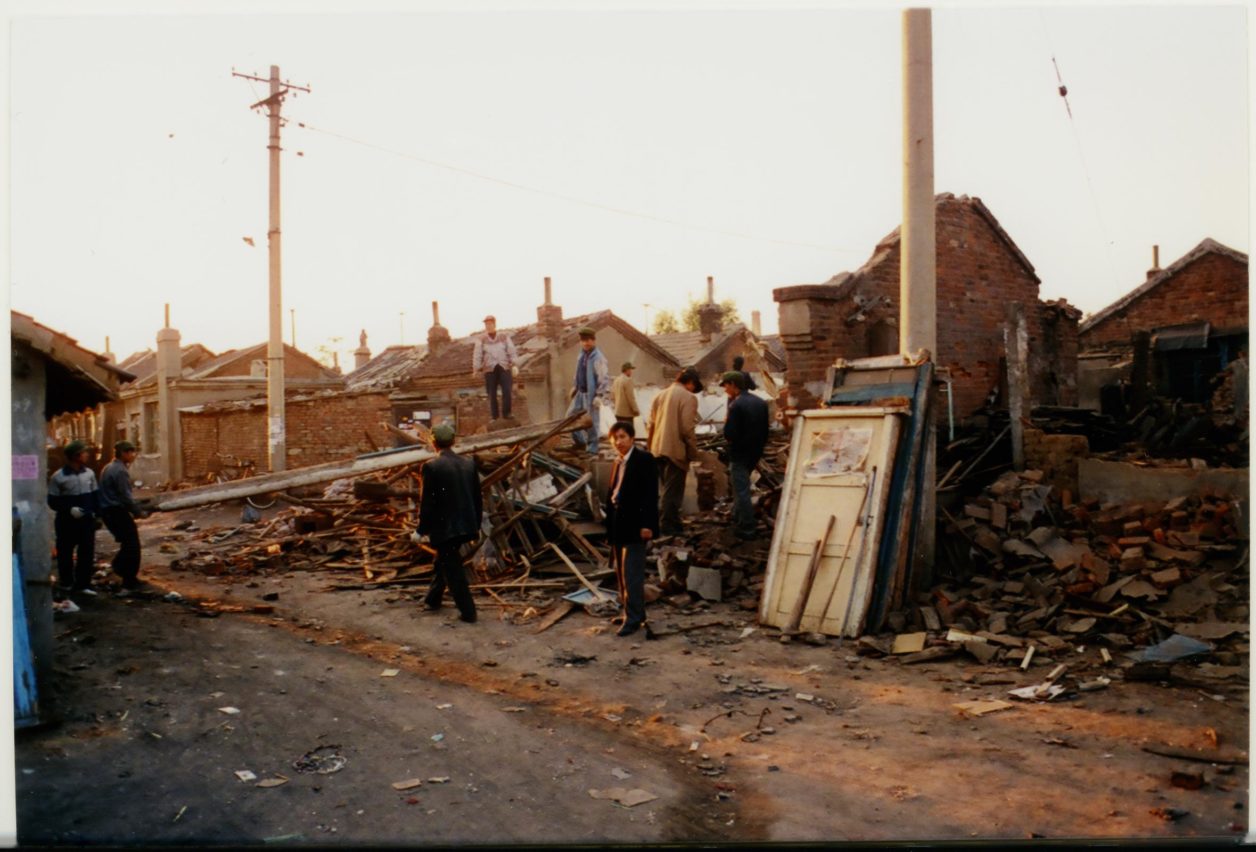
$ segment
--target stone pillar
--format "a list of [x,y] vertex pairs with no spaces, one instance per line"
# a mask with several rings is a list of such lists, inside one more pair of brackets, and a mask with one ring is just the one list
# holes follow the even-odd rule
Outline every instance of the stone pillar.
[[563,380],[562,366],[559,362],[559,346],[563,325],[563,314],[561,306],[553,304],[551,278],[547,276],[544,280],[544,303],[537,308],[537,319],[543,335],[548,343],[545,397],[548,401],[547,412],[549,419],[557,419],[565,414],[567,405],[566,384]]
[[429,355],[436,356],[451,340],[450,332],[440,324],[438,302],[432,301],[433,325],[429,330],[427,337]]
[[784,403],[787,407],[801,409],[814,407],[828,395],[825,381],[828,368],[837,357],[854,357],[859,351],[840,313],[841,291],[837,285],[821,284],[778,288],[773,291],[773,298],[779,305],[779,330],[786,352],[786,383]]
[[370,349],[367,345],[367,335],[364,329],[360,332],[360,345],[354,352],[354,370],[358,369],[364,366],[370,361],[371,355]]

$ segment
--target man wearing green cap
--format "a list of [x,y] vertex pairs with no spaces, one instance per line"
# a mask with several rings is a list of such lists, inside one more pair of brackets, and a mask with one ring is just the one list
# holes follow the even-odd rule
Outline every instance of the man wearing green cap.
[[733,492],[733,522],[738,539],[748,540],[756,537],[756,526],[750,492],[750,476],[762,456],[769,433],[769,414],[766,402],[745,390],[743,373],[735,370],[722,374],[721,383],[729,399],[724,434],[728,442],[730,463],[730,480]]
[[102,471],[100,482],[100,507],[102,520],[119,545],[119,549],[112,562],[112,571],[121,578],[124,594],[139,587],[138,574],[141,562],[140,542],[134,517],[147,517],[148,513],[133,497],[129,468],[137,456],[137,449],[130,441],[122,440],[116,443],[114,460]]
[[593,423],[588,429],[573,430],[572,437],[577,447],[584,448],[593,456],[598,454],[599,424],[599,412],[607,396],[610,386],[609,370],[606,358],[596,346],[596,331],[587,325],[578,330],[581,350],[576,367],[570,405],[567,412],[569,416],[579,411],[587,411]]
[[440,424],[432,430],[433,441],[440,454],[421,468],[422,490],[418,534],[429,538],[436,551],[435,574],[424,602],[428,610],[439,610],[447,586],[464,622],[476,622],[476,610],[461,557],[461,545],[476,539],[480,532],[482,517],[482,497],[476,460],[455,454],[452,449],[455,438],[454,429],[447,424]]
[[63,589],[91,595],[97,594],[90,586],[94,568],[95,515],[98,509],[98,489],[95,474],[87,464],[87,446],[82,440],[73,440],[66,445],[62,453],[66,463],[51,476],[48,486],[47,504],[55,512],[54,525],[58,579]]
[[621,366],[621,373],[614,381],[612,385],[612,394],[614,413],[617,421],[632,422],[640,413],[635,394],[635,389],[632,378],[632,373],[635,368],[631,361],[625,361]]

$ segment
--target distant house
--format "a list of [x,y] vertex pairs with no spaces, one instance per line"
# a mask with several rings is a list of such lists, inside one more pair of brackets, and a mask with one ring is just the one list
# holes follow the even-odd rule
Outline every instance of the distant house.
[[120,384],[135,377],[111,363],[108,358],[79,346],[75,340],[38,322],[29,315],[11,311],[11,411],[12,507],[15,521],[21,524],[12,552],[20,559],[24,584],[23,593],[36,667],[41,677],[50,672],[53,651],[51,595],[52,518],[46,502],[49,469],[64,463],[60,452],[47,449],[49,421],[58,415],[95,410],[100,405],[116,398]]
[[[514,382],[512,417],[521,423],[542,422],[559,418],[566,413],[580,346],[578,330],[586,325],[597,332],[597,345],[607,359],[612,379],[624,361],[631,361],[638,367],[634,378],[640,387],[658,386],[672,381],[680,366],[673,356],[636,328],[607,309],[564,319],[561,307],[552,304],[546,278],[546,302],[537,309],[538,321],[526,326],[499,330],[512,337],[518,353],[518,375]],[[426,356],[401,380],[392,396],[397,413],[431,425],[452,421],[460,434],[472,433],[489,423],[488,401],[483,382],[471,373],[474,342],[480,332],[455,339],[439,323],[439,313],[434,313],[434,324],[429,332]]]
[[1081,380],[1084,406],[1098,408],[1101,387],[1128,377],[1136,336],[1146,334],[1152,362],[1152,379],[1159,394],[1201,403],[1209,396],[1213,377],[1222,371],[1248,343],[1248,255],[1207,238],[1166,268],[1160,269],[1156,257],[1144,283],[1080,323],[1079,335],[1082,354]]
[[[1039,299],[1040,281],[1031,263],[980,199],[946,193],[936,196],[936,256],[937,352],[932,353],[935,365],[949,372],[954,414],[962,419],[982,407],[988,398],[999,396],[1007,378],[1004,338],[1008,305],[1020,303],[1028,326],[1030,395],[1035,404],[1075,405],[1077,395],[1077,323],[1082,313],[1063,300],[1044,302]],[[836,358],[852,359],[897,353],[902,232],[897,228],[878,243],[867,263],[853,272],[841,272],[825,283],[780,287],[773,292],[779,307],[779,332],[787,354],[787,392],[792,405],[807,408],[826,397],[825,374]]]
[[[131,470],[136,478],[156,483],[181,480],[186,475],[180,409],[266,396],[267,344],[215,354],[200,344],[181,347],[179,331],[169,327],[159,330],[156,351],[139,352],[126,360],[137,374],[135,380],[122,386],[118,401],[110,404],[108,418],[115,423],[114,434],[126,437],[138,446],[141,452]],[[305,353],[284,344],[285,394],[299,394],[344,388],[344,378]],[[259,435],[247,437],[251,445],[267,446],[264,423]],[[265,470],[265,455],[251,458]]]
[[[649,338],[667,351],[682,365],[696,367],[706,384],[717,384],[721,375],[732,368],[733,359],[739,356],[745,358],[744,369],[752,375],[763,372],[780,374],[785,371],[785,361],[753,335],[752,331],[740,322],[725,328],[654,335]],[[751,343],[757,340],[762,345],[763,359],[759,355],[759,349]]]

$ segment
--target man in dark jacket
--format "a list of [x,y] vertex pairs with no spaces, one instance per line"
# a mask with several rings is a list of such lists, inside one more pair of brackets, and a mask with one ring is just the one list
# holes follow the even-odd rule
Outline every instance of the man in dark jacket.
[[147,517],[147,512],[133,497],[129,468],[137,456],[137,449],[130,441],[122,440],[115,443],[115,458],[102,472],[100,482],[100,495],[99,502],[102,519],[120,547],[112,562],[112,571],[122,579],[123,595],[139,586],[138,574],[141,561],[141,548],[134,517]]
[[47,504],[55,513],[54,526],[57,557],[57,572],[60,585],[63,589],[94,596],[96,592],[90,587],[94,569],[94,549],[95,527],[99,493],[95,474],[87,465],[87,446],[82,440],[72,440],[63,449],[65,464],[52,475],[48,485]]
[[609,436],[617,453],[606,503],[607,529],[612,548],[624,613],[624,622],[617,635],[623,637],[634,633],[645,624],[644,575],[646,544],[659,533],[658,480],[655,459],[650,453],[634,446],[635,431],[632,422],[622,421],[612,425]]
[[744,390],[742,372],[730,371],[723,375],[721,383],[729,399],[724,434],[729,444],[730,478],[733,494],[733,520],[737,537],[748,540],[756,537],[756,527],[750,493],[750,476],[762,455],[768,437],[769,415],[767,404],[760,398]]
[[444,591],[447,585],[463,622],[476,622],[476,610],[461,558],[461,546],[479,536],[482,514],[482,497],[477,465],[474,459],[459,456],[452,451],[455,436],[453,428],[444,423],[432,429],[433,441],[440,454],[422,467],[422,493],[418,534],[429,538],[436,551],[435,575],[425,599],[426,609],[433,610],[440,609]]

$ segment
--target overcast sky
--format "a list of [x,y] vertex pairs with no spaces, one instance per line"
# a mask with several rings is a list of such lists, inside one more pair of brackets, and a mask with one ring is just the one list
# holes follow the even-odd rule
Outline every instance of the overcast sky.
[[[454,336],[477,330],[486,311],[506,327],[534,321],[545,275],[568,316],[608,307],[638,326],[660,308],[680,309],[714,275],[719,298],[735,298],[744,318],[759,309],[767,333],[777,329],[773,287],[815,282],[861,265],[901,219],[901,26],[899,10],[809,3],[791,10],[707,3],[634,11],[599,8],[410,4],[405,11],[293,14],[273,3],[274,14],[217,13],[207,4],[163,4],[182,14],[88,14],[88,3],[18,3],[10,27],[11,305],[100,352],[108,335],[119,358],[153,345],[166,302],[183,339],[218,351],[263,342],[267,335],[267,121],[248,107],[265,96],[265,85],[232,77],[232,69],[265,77],[275,63],[284,79],[313,88],[286,102],[282,157],[284,336],[308,352],[337,348],[345,366],[363,328],[373,349],[425,340],[433,299]],[[1156,243],[1165,266],[1206,237],[1249,250],[1247,9],[1193,5],[1147,7],[939,8],[933,13],[937,191],[980,196],[1039,271],[1042,295],[1094,312],[1142,282]],[[1067,87],[1072,120],[1060,95],[1053,57]]]

